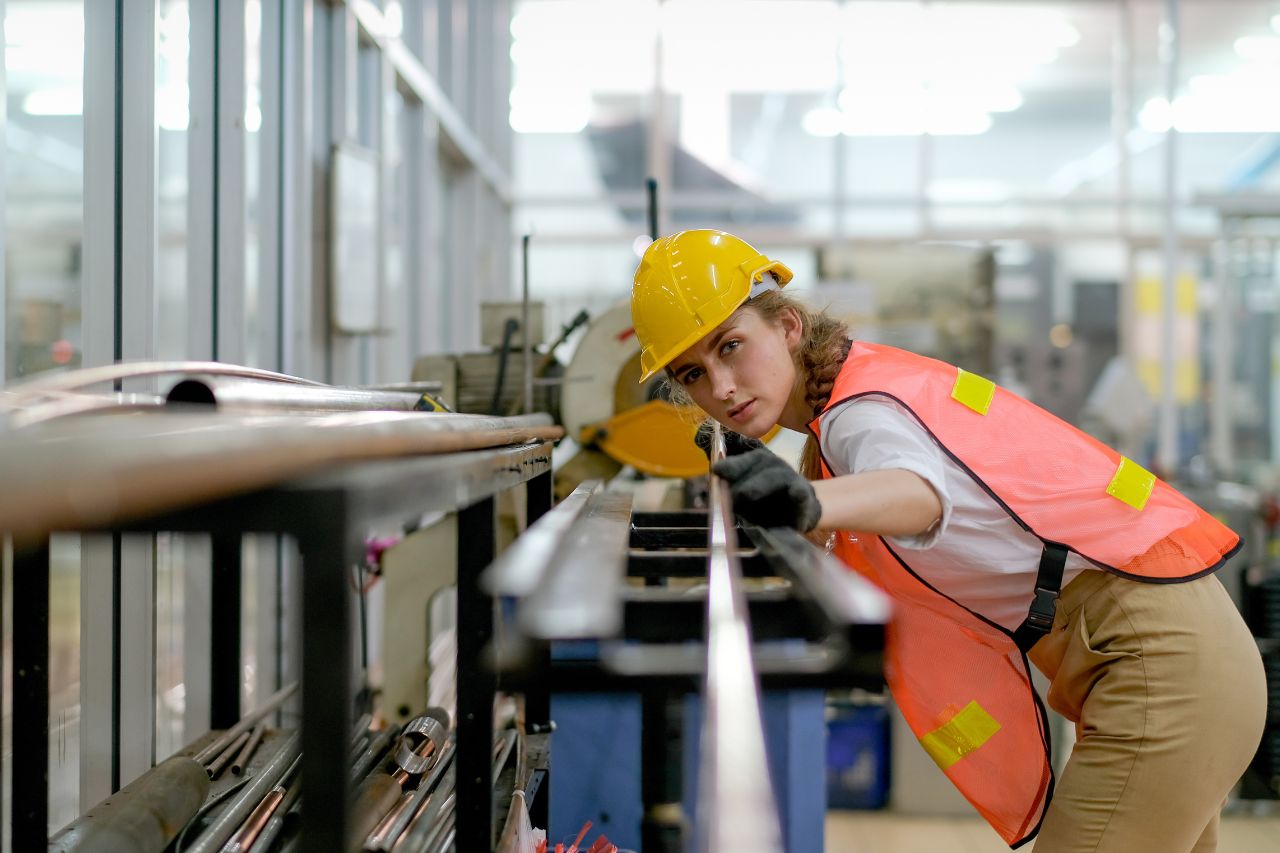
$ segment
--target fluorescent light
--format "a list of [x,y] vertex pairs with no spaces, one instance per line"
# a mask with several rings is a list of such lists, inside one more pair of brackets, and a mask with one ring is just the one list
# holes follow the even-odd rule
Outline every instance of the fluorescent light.
[[1145,130],[1155,133],[1167,132],[1171,123],[1181,133],[1267,133],[1280,132],[1280,103],[1266,94],[1274,91],[1279,81],[1267,89],[1231,86],[1228,81],[1211,86],[1203,82],[1198,92],[1194,90],[1187,95],[1177,98],[1172,109],[1164,98],[1153,98],[1145,104],[1139,115],[1139,124]]
[[589,119],[591,103],[590,93],[584,88],[547,89],[540,87],[517,86],[513,87],[510,99],[511,108],[508,122],[514,131],[521,133],[577,133],[585,128]]
[[80,115],[83,111],[83,101],[82,90],[78,87],[60,87],[34,90],[25,96],[22,103],[22,111],[28,115],[61,116]]
[[1245,36],[1237,39],[1234,44],[1234,50],[1239,56],[1247,61],[1267,63],[1273,63],[1280,59],[1280,37],[1264,36]]
[[845,116],[840,110],[828,107],[812,109],[805,115],[802,121],[802,127],[809,134],[820,137],[834,137],[843,131]]

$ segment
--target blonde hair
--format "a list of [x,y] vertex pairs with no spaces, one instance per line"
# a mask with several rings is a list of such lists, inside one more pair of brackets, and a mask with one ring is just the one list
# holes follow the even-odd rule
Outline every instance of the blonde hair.
[[[850,345],[848,325],[820,310],[816,311],[774,289],[753,298],[739,309],[752,308],[768,323],[778,323],[786,310],[795,311],[802,324],[801,342],[795,353],[796,366],[804,378],[807,403],[811,404],[813,417],[817,417],[829,402],[836,378],[848,355]],[[809,433],[802,455],[801,472],[807,479],[816,480],[822,477],[820,453],[816,439]],[[674,380],[668,368],[667,388],[672,403],[696,408],[696,404],[683,386]]]

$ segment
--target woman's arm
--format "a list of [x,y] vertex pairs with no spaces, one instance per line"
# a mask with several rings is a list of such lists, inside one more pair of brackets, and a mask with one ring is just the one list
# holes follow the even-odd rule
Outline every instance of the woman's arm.
[[909,537],[921,535],[941,518],[942,504],[931,486],[917,474],[901,469],[885,469],[841,476],[811,483],[822,508],[817,528],[849,530],[895,537]]

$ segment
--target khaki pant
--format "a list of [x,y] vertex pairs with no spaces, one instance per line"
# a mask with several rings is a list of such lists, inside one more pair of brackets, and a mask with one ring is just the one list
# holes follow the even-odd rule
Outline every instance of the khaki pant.
[[1222,584],[1214,575],[1181,584],[1138,583],[1101,571],[1085,571],[1063,589],[1052,631],[1032,648],[1030,658],[1051,681],[1048,705],[1076,723],[1077,740],[1034,846],[1035,853],[1207,853],[1216,850],[1219,813],[1227,795],[1249,763],[1260,741],[1266,712],[1266,688],[1259,651]]

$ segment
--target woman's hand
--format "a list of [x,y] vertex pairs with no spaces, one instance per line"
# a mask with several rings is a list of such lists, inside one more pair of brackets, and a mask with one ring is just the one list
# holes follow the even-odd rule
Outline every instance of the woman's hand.
[[735,512],[743,518],[762,527],[791,527],[803,532],[814,529],[823,513],[812,484],[771,451],[761,448],[748,451],[739,455],[727,457],[714,465],[712,471],[729,482]]

